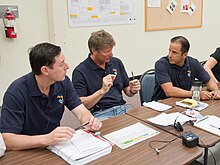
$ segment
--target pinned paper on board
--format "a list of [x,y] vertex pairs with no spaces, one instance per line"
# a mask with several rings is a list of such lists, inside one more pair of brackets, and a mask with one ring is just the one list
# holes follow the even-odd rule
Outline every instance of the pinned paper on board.
[[167,7],[167,9],[170,13],[171,15],[173,13],[177,5],[177,4],[176,0],[169,0]]
[[190,4],[189,0],[181,0],[180,5],[180,12],[187,13],[188,13],[189,9],[189,4]]
[[188,14],[191,16],[194,12],[196,8],[193,2],[191,0],[190,4]]

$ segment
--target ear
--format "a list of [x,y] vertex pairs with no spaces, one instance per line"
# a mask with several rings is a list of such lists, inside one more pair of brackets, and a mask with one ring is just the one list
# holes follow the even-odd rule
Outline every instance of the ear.
[[189,52],[186,52],[182,55],[185,57],[187,57],[188,53]]
[[49,74],[48,71],[49,73],[49,68],[46,66],[42,66],[41,69],[41,73],[44,75],[48,75]]

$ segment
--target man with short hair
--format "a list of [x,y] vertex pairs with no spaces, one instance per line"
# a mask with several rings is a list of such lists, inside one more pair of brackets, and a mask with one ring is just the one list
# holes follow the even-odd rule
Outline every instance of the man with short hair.
[[122,94],[122,89],[126,95],[130,97],[134,96],[140,89],[140,83],[137,79],[130,81],[126,72],[123,64],[121,60],[113,56],[112,50],[115,45],[115,42],[111,34],[103,30],[101,30],[92,33],[88,41],[88,44],[90,52],[88,57],[81,63],[75,68],[72,74],[72,81],[76,90],[76,91],[84,105],[89,109],[90,109],[94,116],[100,119],[100,120],[104,120],[118,115],[126,113],[129,108],[125,103]]
[[220,93],[217,86],[204,69],[197,59],[188,56],[188,52],[190,47],[188,40],[182,36],[178,36],[171,39],[169,48],[169,52],[168,56],[163,57],[155,63],[155,84],[154,93],[151,100],[159,100],[164,99],[170,97],[179,97],[190,98],[192,97],[192,93],[191,89],[193,80],[196,78],[206,85],[209,91],[201,91],[200,97],[202,100],[219,99],[220,97]]
[[53,145],[68,140],[74,136],[75,130],[69,127],[60,127],[60,121],[64,112],[65,106],[79,119],[81,123],[89,122],[86,127],[90,130],[99,130],[102,124],[98,119],[93,117],[89,111],[83,105],[78,97],[70,80],[66,75],[67,70],[69,67],[65,60],[64,54],[61,51],[61,47],[48,43],[42,43],[35,46],[30,50],[29,59],[32,70],[33,71],[19,78],[12,83],[7,90],[4,95],[1,115],[0,120],[0,132],[1,132],[8,150],[20,150]]

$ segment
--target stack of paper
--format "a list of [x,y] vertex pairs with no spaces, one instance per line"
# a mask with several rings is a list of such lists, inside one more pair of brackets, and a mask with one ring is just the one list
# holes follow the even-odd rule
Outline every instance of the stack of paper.
[[144,106],[145,106],[158,111],[164,111],[169,109],[173,107],[172,106],[161,103],[154,101],[150,102],[146,102],[148,103],[144,102],[143,105]]
[[112,144],[102,138],[94,135],[86,131],[82,130],[78,130],[74,135],[72,139],[71,139],[66,142],[60,143],[56,145],[52,146],[50,146],[47,148],[56,154],[61,157],[70,164],[84,164],[96,159],[107,154],[111,152],[112,148]]

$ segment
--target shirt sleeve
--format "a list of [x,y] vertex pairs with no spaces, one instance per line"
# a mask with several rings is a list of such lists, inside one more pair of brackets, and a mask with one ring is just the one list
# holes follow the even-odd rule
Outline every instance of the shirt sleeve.
[[172,82],[171,81],[170,75],[168,71],[168,66],[166,62],[164,61],[160,60],[156,62],[155,65],[155,77],[158,84],[161,85],[168,82]]
[[71,110],[75,108],[81,104],[82,104],[81,101],[78,96],[76,92],[72,83],[68,77],[66,76],[65,84],[66,90],[66,99],[65,104],[69,110]]
[[214,53],[209,56],[212,57],[218,62],[220,62],[220,46],[219,49],[218,47]]

